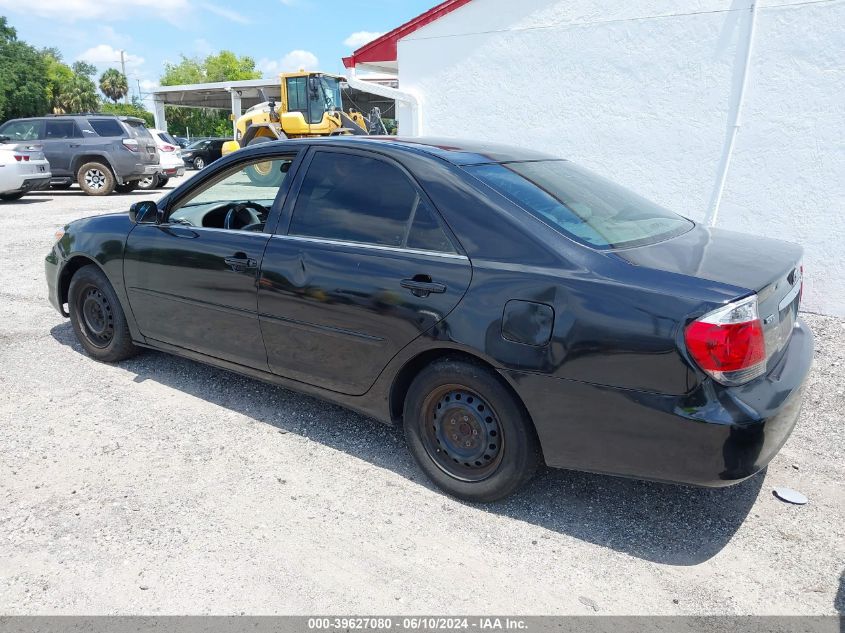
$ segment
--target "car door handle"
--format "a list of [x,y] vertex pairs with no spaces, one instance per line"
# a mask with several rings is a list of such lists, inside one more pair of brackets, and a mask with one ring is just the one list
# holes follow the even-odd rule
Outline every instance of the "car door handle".
[[419,297],[427,297],[431,293],[441,294],[445,292],[447,288],[444,284],[432,281],[430,277],[426,275],[416,275],[414,278],[401,280],[400,285],[404,288],[410,290],[413,295]]
[[245,256],[241,254],[236,254],[235,256],[224,258],[224,262],[235,272],[242,272],[249,269],[255,269],[258,265],[257,260]]

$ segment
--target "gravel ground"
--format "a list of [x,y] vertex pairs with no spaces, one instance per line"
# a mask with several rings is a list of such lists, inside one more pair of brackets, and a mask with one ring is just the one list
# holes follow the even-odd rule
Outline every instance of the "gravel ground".
[[[42,264],[55,228],[74,218],[123,208],[146,193],[92,199],[75,190],[31,195],[0,207],[0,403],[0,613],[7,614],[309,614],[313,613],[716,614],[829,614],[845,610],[845,509],[842,410],[845,406],[845,321],[805,314],[817,337],[816,359],[801,424],[766,472],[733,488],[714,490],[685,488],[562,471],[545,471],[520,494],[503,503],[475,507],[440,495],[417,471],[397,431],[333,405],[193,362],[150,351],[119,365],[98,364],[83,353],[66,321],[48,306]],[[792,486],[810,497],[809,506],[789,506],[771,495],[776,485]]]

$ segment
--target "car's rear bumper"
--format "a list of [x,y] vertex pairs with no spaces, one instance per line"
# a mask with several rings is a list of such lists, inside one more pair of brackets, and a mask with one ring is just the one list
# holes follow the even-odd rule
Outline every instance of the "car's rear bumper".
[[799,318],[784,355],[769,373],[741,387],[724,388],[708,380],[690,394],[677,396],[622,389],[516,371],[503,372],[516,387],[534,421],[546,461],[550,466],[704,486],[724,486],[745,479],[765,467],[785,443],[797,421],[813,356],[813,335]]

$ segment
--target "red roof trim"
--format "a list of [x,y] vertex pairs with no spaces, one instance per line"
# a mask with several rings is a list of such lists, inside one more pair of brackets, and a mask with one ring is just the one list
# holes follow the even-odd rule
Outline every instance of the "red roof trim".
[[428,24],[437,20],[466,4],[472,0],[446,0],[429,10],[354,51],[351,56],[342,58],[345,68],[353,68],[357,63],[397,61],[397,44],[399,40]]

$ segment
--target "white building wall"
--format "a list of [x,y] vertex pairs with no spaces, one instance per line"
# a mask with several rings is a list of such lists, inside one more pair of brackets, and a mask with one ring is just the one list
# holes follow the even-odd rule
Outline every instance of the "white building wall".
[[[711,203],[729,140],[749,33],[751,0],[522,0],[475,0],[399,42],[400,87],[421,98],[422,134],[494,140],[536,148],[573,159],[695,220],[702,220]],[[800,242],[805,246],[805,309],[845,316],[845,69],[845,0],[763,0],[758,3],[757,25],[742,118],[718,216],[718,226]]]

